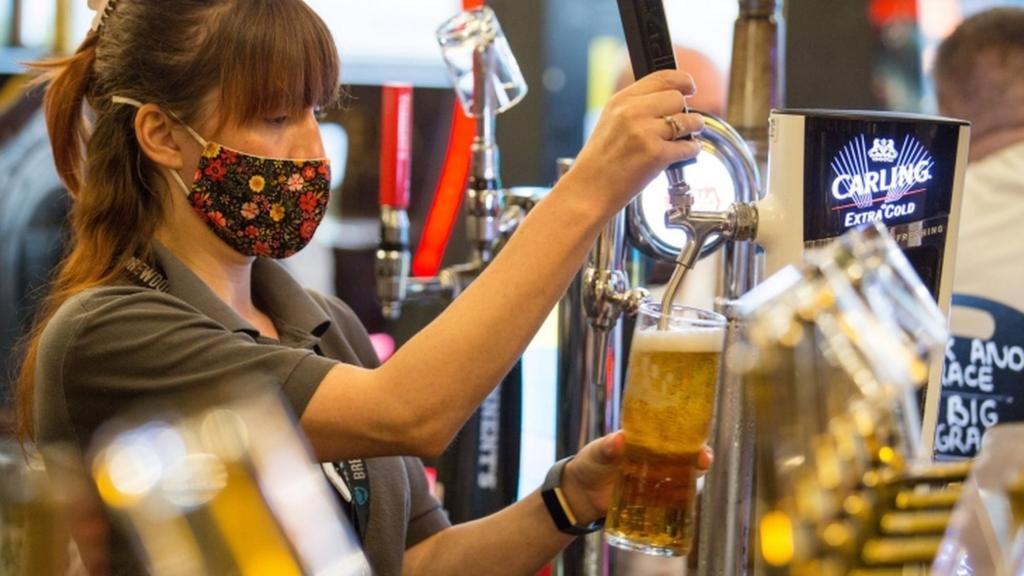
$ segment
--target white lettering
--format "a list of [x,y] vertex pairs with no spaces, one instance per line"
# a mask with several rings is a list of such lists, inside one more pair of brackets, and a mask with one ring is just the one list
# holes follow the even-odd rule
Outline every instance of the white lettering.
[[[935,447],[940,453],[974,455],[980,448],[980,444],[986,430],[1000,423],[999,407],[1001,402],[1013,402],[1001,396],[987,397],[996,393],[997,378],[1003,378],[1006,373],[1024,371],[1024,347],[1003,345],[998,343],[979,339],[951,341],[947,343],[942,381],[944,406],[943,410],[944,422],[936,427]],[[953,391],[957,389],[970,390],[977,392],[960,395]],[[959,356],[955,346],[962,346]]]
[[953,361],[951,362],[947,362],[945,375],[943,379],[943,387],[952,387],[954,386],[961,387],[964,385],[963,373],[959,362]]
[[850,212],[846,214],[844,221],[845,228],[871,222],[883,220],[882,210],[873,210],[871,211],[858,213],[856,212]]
[[885,204],[877,209],[864,212],[858,212],[852,211],[847,213],[844,218],[844,225],[846,228],[870,222],[879,221],[886,221],[916,213],[916,203],[910,202],[903,205],[889,204]]
[[1007,359],[1007,363],[1010,369],[1015,372],[1021,372],[1024,368],[1024,350],[1019,346],[1011,346],[1006,355]]
[[479,443],[477,484],[479,488],[495,490],[498,485],[498,464],[500,432],[501,388],[499,387],[487,397],[481,409],[479,431]]
[[[864,177],[867,193],[872,194],[876,194],[879,190],[879,184],[880,174],[877,172],[869,172],[864,175]],[[883,190],[885,189],[884,182],[884,177],[883,180]]]
[[878,195],[886,193],[894,189],[907,187],[925,183],[933,179],[930,170],[930,160],[924,159],[912,166],[906,165],[894,166],[886,170],[874,171],[869,171],[859,174],[839,174],[832,184],[832,195],[837,200],[847,200],[854,197],[866,194],[871,195]]
[[916,211],[916,204],[912,202],[904,205],[897,205],[889,204],[885,205],[880,209],[883,213],[883,216],[886,220],[912,214]]
[[991,398],[980,400],[976,398],[965,399],[958,395],[952,395],[947,399],[946,422],[951,426],[965,427],[983,425],[986,429],[998,423],[997,401]]
[[981,430],[976,427],[969,427],[965,429],[957,426],[947,426],[941,423],[936,426],[935,448],[942,453],[952,453],[959,452],[965,454],[975,454],[980,448],[982,435]]
[[952,426],[965,427],[971,423],[971,413],[964,403],[963,398],[957,395],[953,395],[947,399],[947,408],[946,421]]
[[358,480],[362,480],[366,479],[366,474],[364,465],[361,460],[349,460],[348,463],[353,479]]
[[982,363],[989,366],[992,362],[986,353],[984,343],[978,339],[972,339],[971,343],[970,362],[972,363]]
[[920,160],[915,167],[913,178],[915,183],[920,183],[928,181],[931,179],[930,166],[930,162],[927,160]]
[[968,387],[977,389],[984,392],[993,392],[993,379],[991,366],[978,366],[972,364],[963,369],[963,381]]
[[990,393],[994,391],[994,380],[992,366],[982,366],[978,372],[978,386],[979,390]]
[[997,405],[995,399],[987,399],[982,402],[979,415],[980,422],[986,429],[995,426],[999,422],[998,418]]
[[985,343],[985,350],[990,363],[994,363],[999,369],[1005,369],[1007,365],[1008,354],[1006,352],[1006,347],[1003,348],[1003,355],[1001,359],[999,355],[999,350],[995,342],[990,341]]
[[1004,370],[1008,369],[1014,372],[1024,371],[1024,349],[1020,346],[999,346],[996,342],[973,339],[971,343],[971,363],[992,366]]
[[[847,175],[841,175],[833,181],[832,188],[832,193],[835,198],[839,200],[845,200],[851,198],[853,194],[852,189],[851,177]],[[845,193],[842,189],[842,184],[845,184],[847,190]]]

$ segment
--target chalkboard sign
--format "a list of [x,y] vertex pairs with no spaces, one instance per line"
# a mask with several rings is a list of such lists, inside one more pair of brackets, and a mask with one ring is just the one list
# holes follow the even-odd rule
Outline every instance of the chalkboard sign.
[[1024,314],[1012,308],[984,298],[955,294],[953,298],[954,314],[960,309],[970,311],[973,322],[984,326],[979,334],[976,326],[954,325],[954,332],[970,330],[970,336],[954,335],[946,349],[942,381],[942,391],[935,437],[935,454],[937,459],[955,459],[972,457],[980,450],[982,437],[987,429],[1002,422],[1024,421]]

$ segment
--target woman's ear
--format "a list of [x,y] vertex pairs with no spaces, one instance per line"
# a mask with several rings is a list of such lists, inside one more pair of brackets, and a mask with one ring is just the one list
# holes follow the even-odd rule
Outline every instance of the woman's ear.
[[182,145],[187,136],[174,119],[154,104],[146,104],[139,108],[135,118],[134,126],[138,142],[143,152],[151,161],[164,168],[180,171],[184,167],[185,160]]

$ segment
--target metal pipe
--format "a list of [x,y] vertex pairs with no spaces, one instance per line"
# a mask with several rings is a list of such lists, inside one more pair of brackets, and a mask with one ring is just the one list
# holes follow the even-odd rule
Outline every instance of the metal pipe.
[[[558,432],[560,456],[577,453],[585,444],[618,429],[621,386],[621,317],[623,313],[634,314],[647,293],[643,288],[630,290],[623,267],[625,258],[625,213],[619,213],[606,224],[590,252],[587,264],[562,302],[563,328],[559,345],[561,357],[559,392],[563,408]],[[595,533],[579,539],[563,552],[555,564],[555,573],[561,576],[606,576],[609,572],[609,552],[601,534]],[[558,173],[564,174],[570,165],[569,161],[560,160]]]
[[376,287],[383,316],[388,319],[396,319],[400,316],[402,303],[405,299],[410,266],[408,209],[410,202],[410,186],[412,139],[413,90],[409,85],[390,84],[383,87],[381,102],[381,121],[379,194],[381,237],[375,260]]
[[780,14],[782,6],[782,0],[739,0],[739,15],[735,24],[726,119],[747,141],[764,175],[767,161],[768,145],[768,119],[771,109],[781,107],[784,98],[782,65],[784,53],[781,40],[784,33]]
[[[475,120],[476,134],[471,145],[471,163],[466,190],[466,232],[471,252],[470,261],[444,270],[436,278],[409,278],[410,257],[408,251],[408,217],[405,212],[408,205],[408,164],[406,170],[404,204],[398,205],[381,200],[382,242],[376,260],[377,290],[383,316],[396,321],[400,316],[403,302],[410,298],[454,298],[493,258],[534,203],[521,202],[515,206],[515,214],[504,215],[506,199],[500,176],[500,153],[496,141],[496,117],[499,112],[494,83],[498,55],[494,44],[501,31],[491,14],[491,18],[481,24],[472,53],[473,96],[468,112]],[[411,107],[406,117],[409,123],[403,129],[411,131]],[[411,137],[406,136],[406,145],[410,145]],[[386,176],[382,170],[382,182]]]
[[499,220],[502,209],[502,199],[500,175],[500,156],[495,136],[497,110],[491,79],[495,64],[494,43],[489,42],[473,51],[473,71],[474,89],[473,114],[476,121],[477,133],[471,147],[472,157],[470,176],[467,188],[466,224],[473,260],[486,264],[492,259],[494,244],[499,236]]
[[[701,506],[698,576],[732,576],[752,573],[751,545],[755,513],[755,425],[752,409],[746,401],[741,376],[723,366],[723,376],[716,402],[714,433],[711,444],[716,454],[716,464],[706,477]],[[767,175],[769,110],[782,105],[783,53],[780,37],[782,0],[739,0],[740,12],[735,25],[727,120],[743,137],[756,159],[759,175]],[[735,299],[755,286],[759,280],[759,265],[755,247],[748,242],[726,242],[722,296],[728,301]],[[753,205],[766,191],[755,186],[737,189],[737,203]],[[735,337],[736,316],[728,305],[722,310],[732,325],[731,338]],[[727,359],[730,341],[722,358]]]
[[[557,394],[558,400],[556,458],[560,459],[577,453],[590,434],[592,397],[589,373],[590,368],[588,338],[592,333],[587,324],[583,302],[584,271],[580,270],[559,305],[559,337],[558,342],[559,360]],[[553,561],[553,573],[557,576],[604,576],[606,565],[601,533],[595,538],[586,537],[576,539]],[[560,180],[572,166],[573,159],[561,158],[557,162],[557,176]]]

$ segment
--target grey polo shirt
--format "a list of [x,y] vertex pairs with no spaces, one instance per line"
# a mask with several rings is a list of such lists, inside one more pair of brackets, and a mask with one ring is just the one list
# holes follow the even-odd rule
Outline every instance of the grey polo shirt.
[[[366,334],[353,312],[340,301],[303,289],[278,262],[258,258],[253,267],[253,296],[258,306],[273,319],[281,340],[267,339],[222,301],[170,251],[157,243],[154,247],[155,260],[168,279],[167,293],[126,284],[88,289],[65,302],[44,329],[36,368],[35,427],[39,445],[72,442],[84,450],[99,425],[128,405],[141,399],[217,385],[225,381],[244,382],[270,379],[278,387],[296,415],[301,415],[320,382],[337,362],[373,367],[379,362]],[[417,458],[393,457],[367,459],[371,490],[370,517],[364,547],[377,576],[400,575],[403,551],[449,525],[438,501],[429,493],[421,462]],[[111,546],[113,574],[137,573],[123,537],[115,533]]]

